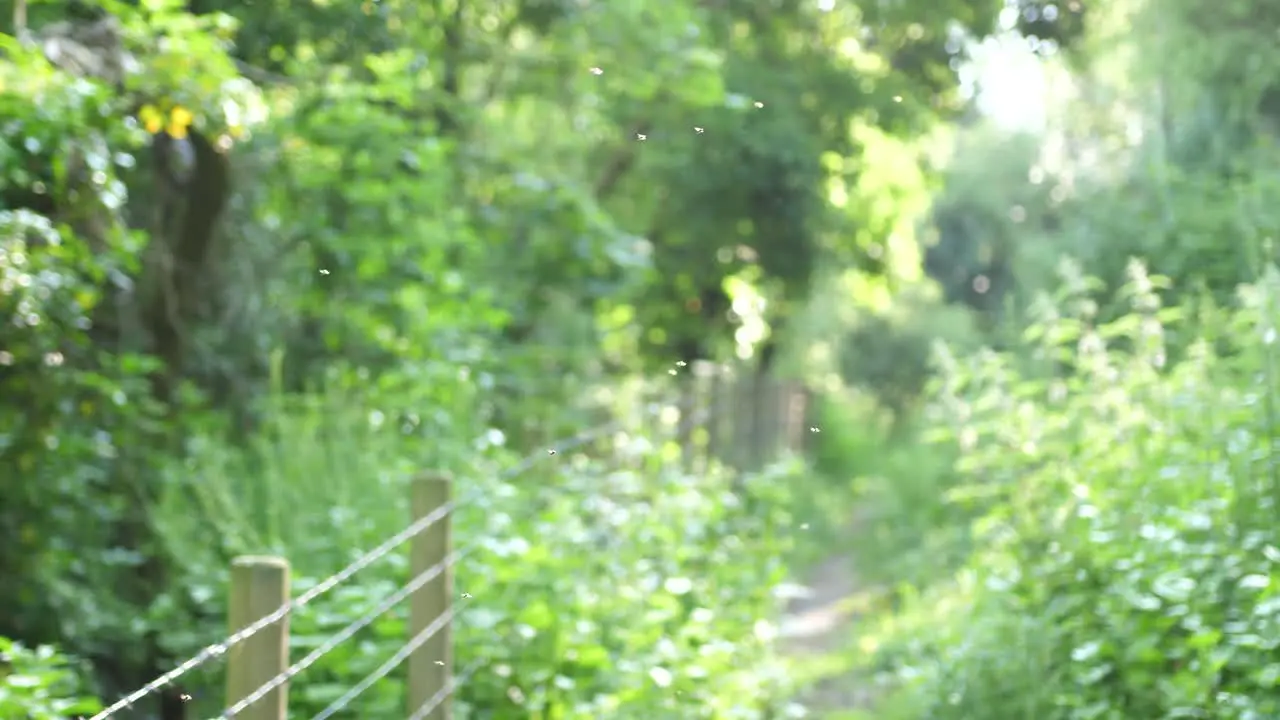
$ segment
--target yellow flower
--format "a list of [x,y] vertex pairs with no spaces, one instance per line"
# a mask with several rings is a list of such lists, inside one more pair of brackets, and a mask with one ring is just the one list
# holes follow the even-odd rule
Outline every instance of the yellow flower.
[[159,132],[163,126],[163,119],[161,113],[155,106],[149,104],[143,106],[139,111],[138,116],[148,133],[155,134]]
[[171,122],[185,127],[189,127],[193,120],[193,115],[189,110],[181,106],[175,106],[171,112]]
[[176,106],[171,110],[169,121],[165,131],[172,137],[178,139],[185,138],[193,119],[192,113],[188,110],[180,106]]

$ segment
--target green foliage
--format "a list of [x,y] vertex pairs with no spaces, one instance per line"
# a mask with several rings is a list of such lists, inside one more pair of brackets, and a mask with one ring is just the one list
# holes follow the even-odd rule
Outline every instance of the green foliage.
[[[726,474],[691,476],[668,466],[655,472],[625,472],[585,463],[551,488],[532,494],[513,492],[509,508],[486,516],[491,519],[481,531],[491,561],[460,577],[461,587],[475,587],[476,602],[462,629],[463,664],[476,660],[494,672],[462,691],[462,701],[476,712],[514,718],[534,713],[566,717],[765,717],[778,710],[787,689],[781,666],[772,655],[772,619],[779,610],[772,589],[785,578],[794,525],[786,483],[797,475],[784,467],[746,479],[745,495],[736,495]],[[521,510],[532,505],[543,508],[535,519],[521,520]]]
[[[1221,6],[1182,2],[1071,3],[1083,11],[1053,33],[1032,27],[1043,15],[1019,3],[1023,31],[1073,42],[1068,58],[1044,54],[1048,120],[1040,135],[1017,134],[982,122],[960,129],[930,213],[937,232],[924,264],[950,301],[974,308],[986,350],[975,350],[971,336],[940,355],[927,412],[874,463],[861,463],[868,518],[858,546],[861,565],[894,592],[863,640],[865,671],[885,682],[877,718],[994,718],[1271,717],[1277,713],[1273,651],[1276,476],[1273,472],[1275,275],[1274,84],[1275,47],[1255,30],[1271,8],[1245,1]],[[825,441],[850,447],[850,432],[866,432],[854,422]]]
[[31,649],[9,639],[0,637],[0,716],[30,720],[63,720],[70,717],[91,715],[101,709],[100,703],[85,693],[84,673],[74,663],[50,646],[41,646]]
[[[879,424],[881,415],[887,415],[889,422],[906,427],[913,421],[932,371],[931,358],[934,343],[943,342],[960,347],[973,347],[981,342],[976,315],[970,308],[945,302],[938,284],[928,280],[895,283],[896,292],[890,295],[883,286],[870,286],[855,274],[825,280],[792,325],[791,337],[797,341],[791,362],[811,377],[820,378],[828,388],[831,403],[847,401],[846,392],[872,401],[870,408],[858,402],[856,423]],[[861,442],[839,432],[832,436],[832,443]]]
[[[995,0],[885,6],[676,2],[660,10],[628,3],[319,3],[72,0],[21,4],[0,0],[0,15],[28,25],[0,38],[0,436],[1,533],[16,540],[0,550],[0,632],[91,659],[105,695],[130,690],[222,632],[226,556],[251,550],[288,552],[306,587],[403,522],[403,479],[425,467],[487,477],[510,447],[525,450],[580,429],[601,414],[592,390],[679,361],[748,351],[761,334],[778,343],[825,267],[880,295],[917,272],[911,228],[927,192],[920,142],[958,109],[958,32],[988,33],[1000,6]],[[467,533],[526,539],[526,556],[487,551],[473,581],[496,585],[500,631],[472,629],[476,655],[514,667],[512,679],[467,690],[471,705],[520,716],[507,691],[517,679],[526,702],[580,714],[732,715],[726,703],[758,711],[777,700],[768,648],[753,635],[790,548],[777,529],[804,505],[777,487],[792,476],[745,480],[753,503],[729,504],[726,476],[689,477],[655,465],[630,478],[590,464],[545,487],[477,485],[498,494],[459,527]],[[392,619],[315,670],[321,679],[298,690],[304,709],[319,709],[327,683],[348,682],[401,634]],[[321,603],[297,620],[303,644],[370,599],[362,594]],[[913,400],[922,365],[875,362],[864,367],[905,407]],[[589,519],[549,495],[553,486],[584,503],[604,503],[615,489],[647,512]],[[576,540],[585,532],[613,551],[607,565],[578,567]],[[655,590],[655,577],[694,580],[678,598]],[[357,595],[404,579],[394,562]],[[587,629],[557,625],[564,594]],[[927,332],[906,331],[900,347],[921,358]],[[554,665],[546,641],[590,657]],[[369,713],[392,707],[392,683],[375,691]],[[666,689],[642,680],[656,666],[674,674]],[[536,512],[504,514],[507,502],[534,504]],[[509,515],[520,527],[489,525]]]
[[885,312],[861,312],[843,341],[840,356],[841,377],[852,386],[870,389],[882,405],[898,419],[905,422],[912,416],[931,374],[930,358],[935,343],[942,342],[960,346],[973,344],[978,337],[969,312],[961,307],[943,304],[916,287],[902,292]]
[[986,123],[959,130],[943,178],[943,189],[934,197],[930,216],[936,233],[927,247],[924,264],[927,273],[941,285],[948,302],[967,305],[981,312],[985,330],[995,330],[1009,303],[1046,286],[1042,254],[1036,241],[1057,228],[1064,213],[1057,208],[1055,188],[1058,178],[1050,177],[1040,165],[1042,138],[1027,134],[1010,134]]
[[5,122],[0,128],[0,191],[8,206],[0,211],[0,312],[8,319],[0,344],[0,458],[11,471],[0,478],[0,492],[6,499],[0,514],[0,530],[17,541],[0,550],[0,565],[14,582],[15,592],[0,595],[4,632],[42,639],[79,636],[73,650],[81,654],[117,653],[119,644],[137,636],[129,621],[128,598],[89,598],[83,587],[119,587],[122,576],[136,576],[145,558],[121,536],[121,528],[137,524],[136,498],[147,490],[139,478],[150,458],[138,449],[157,444],[160,408],[151,396],[149,378],[156,368],[154,360],[100,333],[113,323],[118,297],[128,289],[143,240],[123,226],[122,216],[127,193],[121,176],[135,164],[141,134],[118,118],[119,105],[102,84],[73,81],[41,57],[0,36],[8,61],[0,66]]
[[1276,208],[1280,191],[1271,172],[1276,163],[1275,133],[1279,93],[1273,80],[1280,61],[1273,42],[1256,30],[1272,7],[1244,0],[1220,7],[1198,0],[1164,3],[1124,0],[1110,3],[1067,3],[1087,10],[1091,24],[1069,61],[1053,55],[1034,68],[1046,84],[1048,122],[1033,135],[997,129],[983,122],[961,130],[932,211],[939,235],[926,263],[931,274],[946,286],[948,297],[968,303],[989,316],[991,329],[1010,319],[1018,326],[1030,318],[1005,314],[1007,307],[1022,308],[1053,284],[1052,269],[1063,254],[1080,261],[1086,274],[1102,280],[1110,292],[1098,299],[1106,312],[1124,310],[1116,301],[1129,257],[1141,257],[1154,273],[1178,279],[1177,292],[1195,295],[1206,289],[1219,304],[1230,302],[1237,286],[1254,278],[1262,265],[1275,260]]
[[1028,333],[1024,349],[1052,372],[1021,371],[1013,355],[989,353],[956,357],[946,364],[931,424],[936,440],[959,451],[956,467],[965,479],[947,489],[947,498],[980,514],[970,528],[976,550],[950,593],[953,605],[904,634],[900,627],[882,661],[894,665],[908,708],[901,717],[953,718],[1038,716],[1056,718],[1197,717],[1270,717],[1279,710],[1272,649],[1276,617],[1274,508],[1279,490],[1270,457],[1276,395],[1272,348],[1280,275],[1271,270],[1259,284],[1241,289],[1239,309],[1194,320],[1202,334],[1184,361],[1169,366],[1164,339],[1187,315],[1162,306],[1158,293],[1167,283],[1132,264],[1124,292],[1132,310],[1115,321],[1100,322],[1091,295],[1068,287]]
[[[772,298],[769,320],[780,323],[808,289],[812,270],[826,257],[879,274],[887,258],[876,250],[890,234],[858,224],[886,194],[860,191],[863,178],[883,171],[854,158],[875,152],[884,139],[850,132],[854,125],[886,130],[891,139],[912,142],[955,106],[955,19],[979,35],[992,26],[996,7],[990,2],[956,2],[921,16],[850,6],[828,11],[792,3],[762,17],[754,7],[733,5],[713,10],[680,2],[658,14],[646,8],[565,6],[503,1],[476,17],[456,7],[385,2],[352,8],[310,7],[288,31],[270,32],[279,11],[269,4],[208,3],[199,12],[220,8],[240,20],[238,54],[251,78],[265,68],[308,83],[286,93],[291,114],[308,119],[321,107],[337,122],[306,121],[291,133],[309,142],[322,126],[331,140],[346,131],[363,145],[345,155],[388,170],[405,150],[441,144],[445,154],[408,163],[452,185],[453,193],[434,192],[427,203],[368,216],[407,230],[398,218],[429,219],[447,235],[441,244],[505,261],[476,268],[470,281],[501,288],[507,328],[526,339],[553,298],[570,289],[577,312],[624,306],[647,331],[631,340],[661,365],[673,352],[688,356],[714,354],[731,340],[723,282],[754,270]],[[333,195],[360,170],[337,161],[303,170],[311,186]],[[356,220],[345,213],[336,223],[331,210],[349,203],[318,202],[327,232]],[[870,31],[883,35],[853,52],[839,41]],[[361,102],[347,109],[354,97],[379,104],[373,123],[361,122]],[[827,200],[833,186],[855,201],[836,209]],[[619,294],[618,282],[638,272],[644,281]],[[300,222],[295,234],[310,239],[318,234]],[[406,176],[392,181],[400,188],[418,184]],[[388,152],[367,152],[370,140]]]

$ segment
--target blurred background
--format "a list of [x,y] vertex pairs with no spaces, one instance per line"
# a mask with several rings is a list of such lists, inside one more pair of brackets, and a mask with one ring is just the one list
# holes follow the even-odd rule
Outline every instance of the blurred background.
[[[478,547],[455,581],[475,602],[454,628],[457,662],[477,667],[449,706],[461,718],[845,718],[968,720],[1280,717],[1280,468],[1276,464],[1276,234],[1280,227],[1280,3],[1273,0],[490,0],[244,0],[0,0],[0,463],[0,720],[87,717],[226,635],[230,559],[249,552],[289,558],[295,594],[311,588],[409,524],[409,480],[423,472],[448,472],[471,502],[450,521],[455,542]],[[289,716],[315,717],[405,644],[407,610],[395,608],[290,681]],[[314,649],[411,577],[400,551],[292,614],[294,656]],[[215,716],[225,704],[223,670],[213,661],[112,717],[176,719]],[[406,677],[397,669],[331,716],[367,720],[403,718]]]

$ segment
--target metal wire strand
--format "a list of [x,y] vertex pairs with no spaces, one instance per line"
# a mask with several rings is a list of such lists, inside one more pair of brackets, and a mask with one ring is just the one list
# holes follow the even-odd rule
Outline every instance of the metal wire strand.
[[431,527],[452,512],[456,504],[452,501],[437,508],[392,537],[376,548],[360,557],[345,568],[326,579],[311,589],[259,620],[234,633],[221,642],[210,645],[185,662],[91,717],[90,720],[104,720],[165,687],[184,675],[200,667],[213,658],[221,656],[230,649],[300,608],[388,554],[392,550]]
[[462,673],[450,679],[446,686],[436,693],[429,699],[411,716],[409,720],[423,720],[433,711],[452,695],[453,691],[465,685],[470,678],[479,668],[483,664],[481,660],[475,660]]
[[456,551],[445,561],[432,566],[420,574],[404,587],[388,596],[372,610],[340,630],[302,659],[262,685],[246,697],[225,710],[218,716],[219,720],[229,720],[306,669],[403,600],[409,595],[437,577],[470,551]]
[[416,650],[433,637],[451,621],[466,604],[460,605],[453,605],[412,638],[385,662],[315,716],[312,720],[326,720],[349,705],[353,700],[382,679],[402,663]]
[[[547,450],[553,453],[563,453],[577,448],[616,432],[626,427],[627,423],[623,421],[614,421],[594,428],[556,443]],[[499,479],[508,480],[520,475],[529,470],[546,457],[545,453],[532,453],[524,457],[521,461],[499,474]]]
[[[629,427],[632,422],[628,419],[618,419],[597,426],[553,444],[548,450],[553,453],[563,453],[580,447]],[[531,453],[499,475],[499,478],[505,480],[523,474],[545,458],[544,453]],[[705,408],[690,414],[687,401],[682,401],[676,405],[684,418],[677,425],[678,431],[683,431],[692,425],[704,421],[710,414]]]

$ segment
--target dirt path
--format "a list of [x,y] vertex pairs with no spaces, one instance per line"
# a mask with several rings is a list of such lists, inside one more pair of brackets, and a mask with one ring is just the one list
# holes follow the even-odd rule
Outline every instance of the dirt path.
[[[808,574],[805,584],[790,601],[780,627],[780,638],[783,652],[799,663],[818,662],[849,651],[849,646],[853,641],[853,627],[862,601],[851,558],[843,554],[830,557],[813,568]],[[823,718],[826,714],[841,710],[868,709],[869,693],[853,678],[846,675],[825,673],[816,683],[802,692],[799,701],[809,709],[812,717]]]

